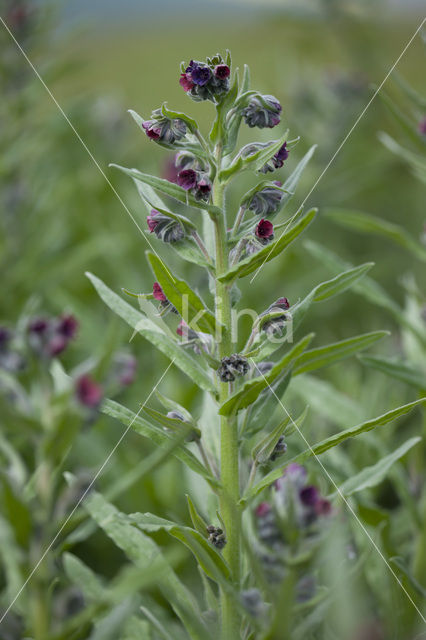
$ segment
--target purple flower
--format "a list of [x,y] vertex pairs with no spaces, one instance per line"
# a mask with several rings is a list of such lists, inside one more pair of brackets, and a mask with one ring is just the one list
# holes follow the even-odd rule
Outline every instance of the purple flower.
[[177,335],[178,335],[186,340],[191,340],[196,339],[198,338],[198,334],[192,329],[188,326],[186,322],[182,320],[179,324],[176,330]]
[[181,74],[179,82],[182,87],[185,91],[193,100],[198,101],[210,100],[216,102],[222,98],[225,93],[229,90],[229,82],[230,70],[221,57],[218,55],[211,59],[208,58],[206,62],[191,60],[189,64]]
[[194,191],[194,197],[198,200],[207,200],[209,199],[212,187],[211,183],[208,177],[206,175],[197,182],[196,187]]
[[10,330],[5,327],[0,327],[0,351],[4,351],[6,348],[12,336]]
[[426,117],[425,117],[419,122],[418,126],[418,130],[420,134],[426,136]]
[[28,326],[28,331],[35,334],[40,335],[44,334],[50,326],[49,320],[45,318],[40,317],[35,319],[31,320]]
[[307,506],[312,507],[316,505],[319,499],[319,492],[317,488],[313,484],[308,486],[304,487],[299,491],[299,496],[301,501],[303,505]]
[[287,147],[287,143],[285,142],[275,155],[260,169],[261,174],[262,173],[274,172],[273,171],[280,168],[284,165],[284,161],[288,158],[289,154]]
[[268,95],[263,96],[255,96],[251,98],[249,104],[241,111],[246,124],[250,127],[267,128],[265,127],[272,128],[280,123],[280,115],[282,108],[278,100],[274,96]]
[[274,234],[273,224],[269,221],[265,219],[261,219],[255,229],[255,233],[256,237],[260,239],[265,244],[273,240]]
[[212,72],[210,68],[206,64],[196,61],[191,61],[189,65],[186,70],[186,73],[189,74],[193,83],[199,86],[203,86],[208,83],[212,76]]
[[58,333],[63,336],[69,340],[73,339],[75,336],[79,325],[77,319],[71,314],[61,316],[57,329]]
[[47,354],[51,357],[55,357],[61,353],[65,350],[68,344],[68,340],[65,336],[58,334],[54,334],[49,340],[46,346],[46,350]]
[[161,129],[158,125],[158,124],[153,121],[145,121],[142,125],[143,128],[148,138],[152,139],[153,140],[159,140],[161,136]]
[[103,395],[102,388],[88,375],[84,375],[77,379],[75,391],[76,391],[76,397],[81,404],[89,408],[97,408],[101,402]]
[[274,186],[267,186],[259,190],[252,196],[247,205],[247,208],[255,214],[263,216],[269,216],[275,214],[279,209],[283,197],[283,193],[280,189],[281,185],[280,181],[276,181]]
[[187,191],[195,188],[197,184],[197,172],[193,169],[184,169],[178,173],[177,178],[177,184]]

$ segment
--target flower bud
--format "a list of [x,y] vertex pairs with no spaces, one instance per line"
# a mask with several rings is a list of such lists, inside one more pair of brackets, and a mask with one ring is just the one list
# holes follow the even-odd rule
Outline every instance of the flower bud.
[[283,197],[283,193],[279,188],[282,184],[278,181],[275,182],[276,187],[271,185],[263,188],[255,193],[247,204],[247,208],[255,214],[263,216],[270,216],[276,213],[279,209]]
[[176,411],[172,411],[168,412],[166,417],[171,419],[178,420],[184,422],[186,422],[185,418],[180,412]]
[[210,525],[206,528],[208,535],[208,540],[219,550],[223,549],[227,542],[226,537],[222,529],[212,526],[214,525]]
[[197,200],[208,200],[210,196],[212,185],[207,173],[206,173],[189,168],[188,169],[184,169],[178,173],[177,180],[177,184],[187,191],[190,191]]
[[61,335],[70,340],[74,338],[77,332],[79,324],[76,318],[73,315],[69,314],[68,315],[64,315],[59,318],[59,323],[57,328],[57,332]]
[[[288,320],[288,315],[284,314],[270,319],[263,323],[262,328],[268,335],[281,335],[283,331]],[[267,314],[271,312],[282,310],[284,311],[289,309],[290,305],[287,298],[283,297],[278,299],[277,301],[270,305],[266,311],[262,315]]]
[[177,118],[173,119],[168,118],[162,114],[161,110],[159,109],[152,112],[151,120],[145,121],[142,126],[147,136],[151,139],[168,145],[172,145],[176,142],[184,138],[187,132],[187,127],[185,122]]
[[263,96],[255,96],[251,98],[249,104],[242,111],[242,115],[247,125],[252,128],[254,127],[263,128],[272,128],[280,123],[280,115],[282,108],[277,99],[273,96],[269,95]]
[[235,375],[239,376],[243,376],[247,374],[249,369],[249,365],[247,359],[242,356],[238,354],[233,354],[233,355],[223,358],[221,362],[221,365],[217,371],[217,373],[221,381],[226,382],[230,382],[235,379]]
[[166,243],[174,243],[183,240],[185,236],[185,231],[181,224],[174,219],[159,212],[152,208],[150,215],[147,218],[148,227],[151,233],[155,233],[157,238]]
[[50,326],[50,321],[46,318],[38,317],[40,318],[35,318],[31,320],[28,326],[28,332],[34,334],[38,335],[42,335],[46,333]]
[[176,332],[179,336],[188,341],[198,339],[198,334],[192,329],[182,320],[179,324],[176,330]]

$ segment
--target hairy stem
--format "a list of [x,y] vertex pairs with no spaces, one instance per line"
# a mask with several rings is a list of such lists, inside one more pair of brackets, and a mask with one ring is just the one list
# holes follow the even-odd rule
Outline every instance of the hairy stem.
[[[239,480],[239,461],[237,424],[235,418],[221,416],[220,421],[221,455],[221,476],[222,488],[220,498],[220,511],[226,530],[227,543],[224,549],[224,556],[230,567],[233,581],[237,585],[240,578],[240,514],[238,504],[240,495]],[[218,277],[228,269],[228,252],[226,240],[226,220],[224,208],[224,186],[219,182],[217,177],[220,172],[222,151],[219,145],[216,150],[217,169],[213,186],[213,203],[223,209],[223,214],[215,219],[216,270]],[[229,287],[216,279],[216,319],[223,327],[219,339],[218,350],[220,358],[228,356],[232,353],[232,320],[230,294]],[[221,597],[222,609],[222,640],[236,640],[240,637],[239,632],[240,621],[238,612],[230,595],[222,591]],[[230,392],[228,383],[218,381],[218,388],[220,404],[227,400]]]

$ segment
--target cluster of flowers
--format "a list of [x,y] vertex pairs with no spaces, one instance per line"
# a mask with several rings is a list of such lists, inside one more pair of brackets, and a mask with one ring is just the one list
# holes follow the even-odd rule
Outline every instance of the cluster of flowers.
[[171,217],[161,213],[154,209],[153,208],[147,218],[147,224],[150,232],[155,234],[157,238],[166,243],[174,243],[182,241],[185,237],[185,230],[179,222]]
[[186,122],[178,118],[172,119],[163,115],[161,109],[157,109],[152,112],[151,119],[143,122],[142,126],[148,138],[155,141],[171,146],[176,142],[181,140],[186,136],[187,130]]
[[[259,172],[264,174],[275,171],[275,170],[283,167],[285,160],[289,157],[289,152],[286,141],[284,142],[277,152],[259,169]],[[244,158],[248,158],[261,150],[270,146],[270,143],[262,143],[258,142],[256,143],[251,143],[245,146],[241,151],[241,156]]]
[[318,488],[314,485],[307,484],[307,473],[305,468],[293,462],[286,468],[282,477],[278,479],[275,483],[271,502],[263,502],[259,504],[255,512],[257,523],[257,530],[259,542],[259,556],[269,579],[278,581],[282,580],[285,570],[283,562],[289,542],[284,532],[290,535],[292,530],[298,531],[300,539],[306,538],[312,540],[319,531],[323,520],[330,515],[332,510],[330,502],[322,496]]
[[230,67],[226,64],[218,53],[214,58],[209,59],[205,62],[191,60],[188,66],[183,67],[179,82],[183,89],[193,100],[198,101],[210,100],[217,103],[229,90]]
[[231,382],[235,380],[235,376],[243,376],[247,374],[249,370],[249,365],[247,359],[238,354],[233,354],[222,359],[220,366],[217,371],[217,375],[222,382]]
[[[48,365],[52,359],[62,355],[77,334],[79,324],[76,318],[70,314],[63,314],[57,317],[41,316],[31,318],[27,323],[24,336],[18,327],[15,331],[5,327],[0,327],[0,367],[15,375],[29,368],[34,361],[44,366]],[[136,370],[136,361],[134,357],[126,353],[117,352],[114,357],[105,384],[112,391],[128,386],[134,381]],[[91,375],[86,373],[77,377],[74,382],[75,395],[79,403],[91,409],[97,408],[101,402],[104,395],[103,387],[95,381]]]

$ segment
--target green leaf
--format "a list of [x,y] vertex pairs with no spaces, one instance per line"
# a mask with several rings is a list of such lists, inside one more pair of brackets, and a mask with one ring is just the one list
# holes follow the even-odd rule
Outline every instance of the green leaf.
[[170,411],[176,411],[182,414],[187,422],[195,425],[196,423],[193,417],[189,411],[181,405],[167,397],[162,394],[156,389],[154,393],[165,410]]
[[229,582],[230,574],[229,568],[220,553],[197,531],[188,527],[183,526],[148,513],[137,513],[129,515],[129,519],[142,531],[153,532],[160,530],[164,530],[181,541],[189,548],[208,577],[209,577],[229,590],[231,586]]
[[[137,433],[149,439],[159,446],[170,443],[174,437],[159,427],[153,425],[140,416],[116,402],[111,400],[106,400],[101,406],[101,412],[116,419],[126,426],[130,427]],[[195,472],[202,476],[211,484],[215,486],[219,483],[213,478],[197,458],[181,443],[172,451],[173,455]]]
[[306,336],[288,351],[278,363],[274,365],[270,371],[264,375],[259,374],[258,376],[246,382],[243,387],[230,396],[226,402],[222,404],[219,410],[219,415],[231,415],[255,402],[261,392],[273,384],[276,379],[296,360],[296,363],[300,355],[306,348],[314,336],[314,334],[310,334]]
[[251,452],[251,457],[258,465],[268,461],[279,439],[283,434],[290,420],[288,416],[284,418],[284,420],[275,427],[271,432],[266,434],[253,448]]
[[317,213],[317,209],[312,209],[292,227],[286,231],[275,241],[267,245],[258,252],[236,264],[224,274],[217,278],[222,282],[230,282],[237,278],[243,277],[251,273],[280,254],[289,244],[299,236],[312,221]]
[[214,314],[206,308],[204,304],[197,294],[182,280],[177,279],[170,271],[159,257],[151,252],[147,252],[147,258],[155,276],[162,288],[167,298],[184,318],[188,325],[195,330],[215,335],[216,329],[216,322]]
[[295,192],[298,183],[308,163],[312,157],[316,149],[317,145],[313,145],[308,151],[298,164],[294,170],[291,174],[286,180],[282,186],[282,189],[288,193],[282,197],[283,199],[281,205],[284,207],[293,196]]
[[106,305],[118,315],[136,331],[149,341],[176,364],[183,372],[187,374],[196,385],[205,390],[210,391],[215,391],[214,385],[207,372],[197,363],[195,359],[176,342],[169,337],[164,331],[153,322],[138,311],[110,289],[98,278],[90,273],[86,273],[99,295]]
[[408,136],[412,142],[418,145],[421,144],[420,136],[416,126],[408,116],[404,112],[400,110],[396,103],[381,89],[378,93],[378,95],[391,112],[394,117]]
[[179,119],[185,122],[187,126],[191,133],[195,133],[198,129],[198,125],[196,121],[192,118],[181,112],[172,111],[167,108],[166,104],[168,103],[164,102],[161,108],[162,114],[166,117],[170,119]]
[[312,451],[309,449],[295,457],[297,462],[303,461],[314,455],[319,455],[332,448],[351,437],[355,437],[360,434],[373,429],[378,426],[382,426],[408,413],[415,407],[426,402],[426,397],[399,407],[388,412],[376,418],[366,421],[361,424],[342,431],[316,444],[312,447]]
[[188,507],[192,523],[194,527],[202,536],[207,537],[207,524],[199,514],[196,509],[189,495],[186,493],[187,504],[188,502]]
[[112,163],[110,166],[118,169],[131,177],[148,185],[170,197],[186,205],[199,209],[206,210],[214,216],[221,215],[221,210],[217,207],[211,204],[201,201],[196,200],[192,195],[187,192],[180,186],[167,180],[146,174],[141,172],[136,169],[129,169]]
[[373,262],[369,262],[343,272],[331,279],[316,286],[313,291],[313,302],[319,302],[328,299],[343,292],[361,279],[371,268],[374,264]]
[[186,237],[184,241],[172,243],[170,246],[180,257],[189,262],[208,269],[214,273],[214,268],[211,263],[207,261],[195,241],[192,237]]
[[170,418],[159,412],[149,407],[145,406],[144,405],[143,409],[145,413],[146,413],[160,424],[166,428],[179,433],[186,431],[188,436],[199,438],[201,437],[201,431],[195,426],[182,421],[178,419]]
[[373,356],[360,356],[359,358],[361,362],[367,366],[374,368],[392,377],[400,380],[408,384],[421,390],[426,390],[426,374],[423,372],[404,362]]
[[386,331],[377,331],[357,336],[335,343],[307,351],[295,361],[293,374],[294,376],[333,364],[338,361],[350,356],[359,351],[367,348],[390,333]]
[[105,599],[105,587],[101,579],[79,558],[72,554],[65,552],[62,557],[65,574],[71,582],[82,590],[85,599],[95,602],[103,602]]
[[412,437],[390,454],[382,458],[374,465],[366,467],[354,476],[345,481],[339,488],[339,494],[343,493],[346,497],[365,489],[374,487],[383,481],[392,465],[403,457],[408,451],[422,440],[420,437]]
[[201,613],[195,600],[192,595],[180,581],[163,556],[160,549],[152,539],[134,526],[130,518],[110,504],[98,492],[91,492],[83,503],[88,513],[114,542],[141,571],[151,570],[154,562],[158,572],[158,586],[166,599],[170,602],[175,612],[180,618],[194,639],[203,640],[206,634],[206,629],[201,620]]
[[341,226],[364,233],[374,234],[385,237],[393,241],[412,253],[415,257],[426,262],[426,249],[417,241],[402,227],[396,224],[372,215],[356,211],[336,209],[329,209],[325,211],[325,215]]
[[132,616],[126,623],[124,629],[123,634],[119,640],[151,640],[150,626],[148,622],[140,619],[136,616]]
[[426,397],[415,401],[392,410],[376,418],[364,422],[358,425],[342,431],[320,442],[315,444],[290,460],[279,468],[272,471],[268,474],[248,491],[242,499],[240,504],[244,505],[253,498],[265,488],[269,486],[282,475],[284,468],[289,464],[294,462],[303,463],[312,456],[318,456],[350,438],[355,437],[363,433],[384,425],[411,411],[414,407],[426,402]]
[[146,207],[148,214],[153,209],[157,210],[160,213],[169,217],[178,222],[186,229],[192,230],[196,229],[196,225],[190,220],[184,216],[171,212],[165,205],[152,188],[148,185],[136,179],[132,179],[142,200]]
[[239,152],[235,157],[229,166],[222,170],[219,174],[219,180],[225,183],[229,181],[231,177],[241,171],[252,169],[259,171],[265,164],[269,160],[276,154],[286,141],[288,136],[288,129],[283,136],[279,140],[273,141],[266,146],[260,148],[255,152],[245,158]]

